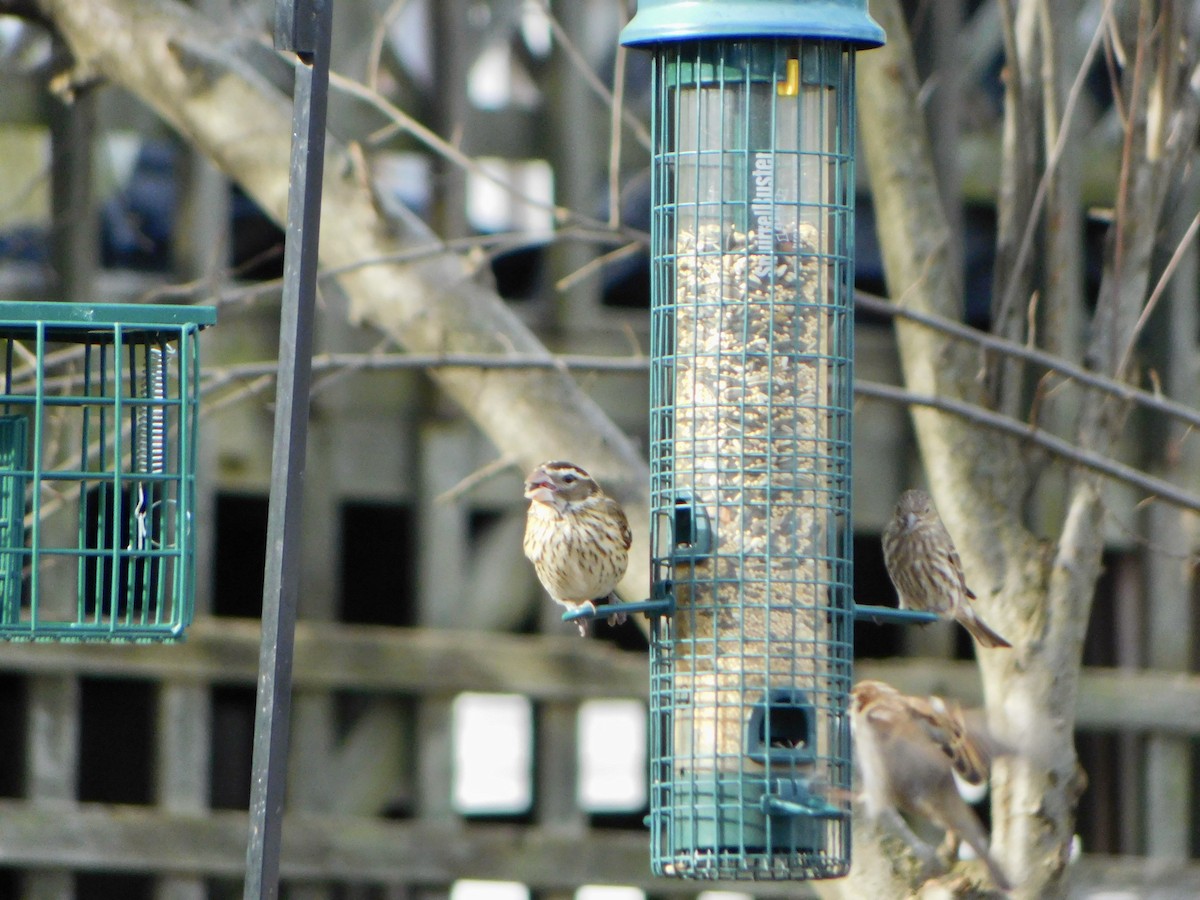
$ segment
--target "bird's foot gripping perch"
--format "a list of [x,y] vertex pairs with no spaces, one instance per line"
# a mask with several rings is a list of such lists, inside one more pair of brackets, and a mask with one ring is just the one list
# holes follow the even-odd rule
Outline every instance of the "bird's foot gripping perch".
[[630,603],[621,602],[610,596],[600,603],[589,601],[563,613],[561,618],[565,622],[577,622],[582,633],[586,633],[586,622],[599,618],[607,618],[609,624],[619,624],[625,621],[628,614],[642,612],[650,618],[670,614],[673,608],[673,600],[669,597]]

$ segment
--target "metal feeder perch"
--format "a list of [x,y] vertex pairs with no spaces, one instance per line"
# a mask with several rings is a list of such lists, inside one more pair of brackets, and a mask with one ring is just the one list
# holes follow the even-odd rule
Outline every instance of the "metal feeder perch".
[[806,879],[844,876],[849,870],[850,733],[846,711],[852,674],[851,441],[854,194],[854,50],[882,43],[883,33],[867,14],[865,0],[643,1],[621,39],[653,55],[651,458],[653,596],[672,599],[674,611],[653,621],[651,640],[651,856],[657,874],[706,879]]
[[5,369],[0,411],[0,638],[12,640],[165,641],[180,639],[193,614],[195,469],[199,366],[198,332],[216,321],[213,307],[148,305],[0,302],[0,343]]

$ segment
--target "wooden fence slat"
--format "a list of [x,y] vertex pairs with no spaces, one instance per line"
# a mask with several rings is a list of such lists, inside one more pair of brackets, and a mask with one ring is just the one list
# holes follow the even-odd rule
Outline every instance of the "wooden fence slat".
[[[155,738],[156,755],[155,776],[157,801],[166,809],[196,813],[203,812],[207,807],[210,784],[212,723],[210,693],[202,685],[192,684],[183,685],[162,682],[158,693]],[[155,886],[154,900],[205,900],[208,891],[200,879],[160,879]]]
[[[722,883],[653,878],[649,875],[647,837],[639,832],[596,830],[585,836],[565,834],[559,829],[505,825],[466,825],[302,814],[285,818],[282,870],[284,880],[342,880],[353,883],[446,885],[462,877],[519,881],[536,890],[572,890],[583,884],[619,884],[637,887],[659,897],[693,895],[702,890],[729,890],[764,898],[811,899],[811,888],[796,882]],[[148,807],[84,805],[67,815],[17,801],[0,801],[0,865],[31,868],[66,867],[113,872],[157,872],[223,878],[239,878],[245,863],[245,813],[218,810],[207,815],[173,815]],[[1129,891],[1135,896],[1173,897],[1200,896],[1200,864],[1125,857],[1085,857],[1076,865],[1069,897],[1086,898],[1096,891]]]
[[1077,867],[1068,895],[1073,900],[1092,897],[1101,898],[1135,897],[1141,900],[1171,900],[1200,897],[1200,863],[1142,857],[1118,857],[1084,856]]
[[386,698],[378,698],[362,714],[342,739],[330,761],[330,771],[338,773],[338,788],[331,800],[330,812],[346,815],[378,814],[393,806],[403,804],[409,791],[405,777],[406,767],[411,765],[411,745],[406,724],[411,720],[404,715],[399,702]]
[[[281,871],[283,879],[430,885],[447,885],[461,878],[519,881],[536,890],[573,890],[583,884],[618,883],[642,888],[657,895],[674,895],[720,888],[721,883],[655,879],[650,875],[646,834],[640,832],[598,831],[585,836],[560,829],[495,824],[467,825],[451,821],[398,821],[296,813],[285,818]],[[0,865],[33,868],[52,866],[114,872],[152,871],[228,878],[239,877],[245,864],[245,813],[218,810],[206,815],[173,815],[150,807],[85,804],[70,815],[56,814],[18,801],[0,801]],[[802,898],[793,882],[752,886],[756,896]]]
[[[645,657],[572,636],[539,636],[299,622],[296,637],[295,685],[299,689],[333,689],[449,696],[464,691],[511,692],[546,701],[646,696],[648,678]],[[209,617],[193,624],[186,642],[175,646],[37,644],[9,644],[0,655],[0,671],[7,672],[209,682],[216,685],[253,684],[257,678],[258,621]],[[1077,724],[1082,729],[1109,731],[1154,731],[1182,735],[1200,735],[1200,676],[1157,671],[1134,671],[1089,667],[1082,672]],[[906,691],[941,694],[977,704],[983,696],[974,663],[915,659],[862,661],[856,667],[859,678],[881,678]]]
[[[454,695],[466,690],[523,693],[534,699],[555,700],[645,696],[647,678],[645,657],[568,635],[544,637],[466,631],[352,626],[300,621],[296,626],[295,688]],[[257,619],[207,618],[192,624],[186,642],[172,646],[130,645],[10,644],[0,656],[0,671],[202,681],[218,685],[251,684],[257,680],[259,625]]]
[[[29,719],[25,767],[26,793],[45,815],[67,819],[76,801],[75,787],[79,771],[80,689],[78,679],[68,675],[56,676],[47,674],[29,680],[27,691],[27,714]],[[48,865],[45,871],[23,873],[20,890],[21,900],[71,900],[74,896],[73,880],[66,865]]]

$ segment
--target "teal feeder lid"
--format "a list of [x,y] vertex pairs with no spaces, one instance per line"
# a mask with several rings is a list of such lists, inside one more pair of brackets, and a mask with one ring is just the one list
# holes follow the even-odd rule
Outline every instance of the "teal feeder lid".
[[622,32],[621,42],[629,47],[663,42],[712,38],[801,38],[839,40],[865,48],[882,45],[886,39],[883,30],[868,14],[866,0],[639,0],[637,13]]

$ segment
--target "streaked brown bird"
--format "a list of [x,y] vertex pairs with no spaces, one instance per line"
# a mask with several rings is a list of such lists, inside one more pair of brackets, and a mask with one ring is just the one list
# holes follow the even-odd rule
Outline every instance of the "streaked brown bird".
[[[531,501],[528,511],[523,545],[525,555],[533,563],[540,582],[554,601],[570,609],[616,600],[614,591],[626,571],[632,537],[625,513],[619,503],[605,494],[594,479],[580,467],[566,461],[550,461],[537,466],[526,478],[524,496]],[[619,624],[626,619],[625,613],[614,613],[608,617],[609,624]],[[581,619],[578,623],[580,634],[587,635],[587,623]]]
[[851,719],[855,753],[861,780],[861,799],[870,818],[890,826],[902,836],[927,865],[936,862],[936,851],[914,834],[899,813],[925,818],[946,831],[949,838],[965,840],[987,867],[992,879],[1001,890],[1011,890],[1009,881],[991,855],[984,826],[956,789],[953,771],[970,784],[982,784],[989,775],[992,755],[1000,745],[987,735],[967,728],[961,706],[938,697],[906,696],[882,681],[861,681],[851,692]]
[[945,618],[953,618],[966,628],[980,645],[987,648],[1011,647],[1010,642],[989,627],[976,613],[970,602],[976,596],[966,584],[959,555],[928,493],[920,490],[907,490],[899,497],[893,517],[884,530],[882,542],[886,569],[899,595],[900,608],[934,612]]

